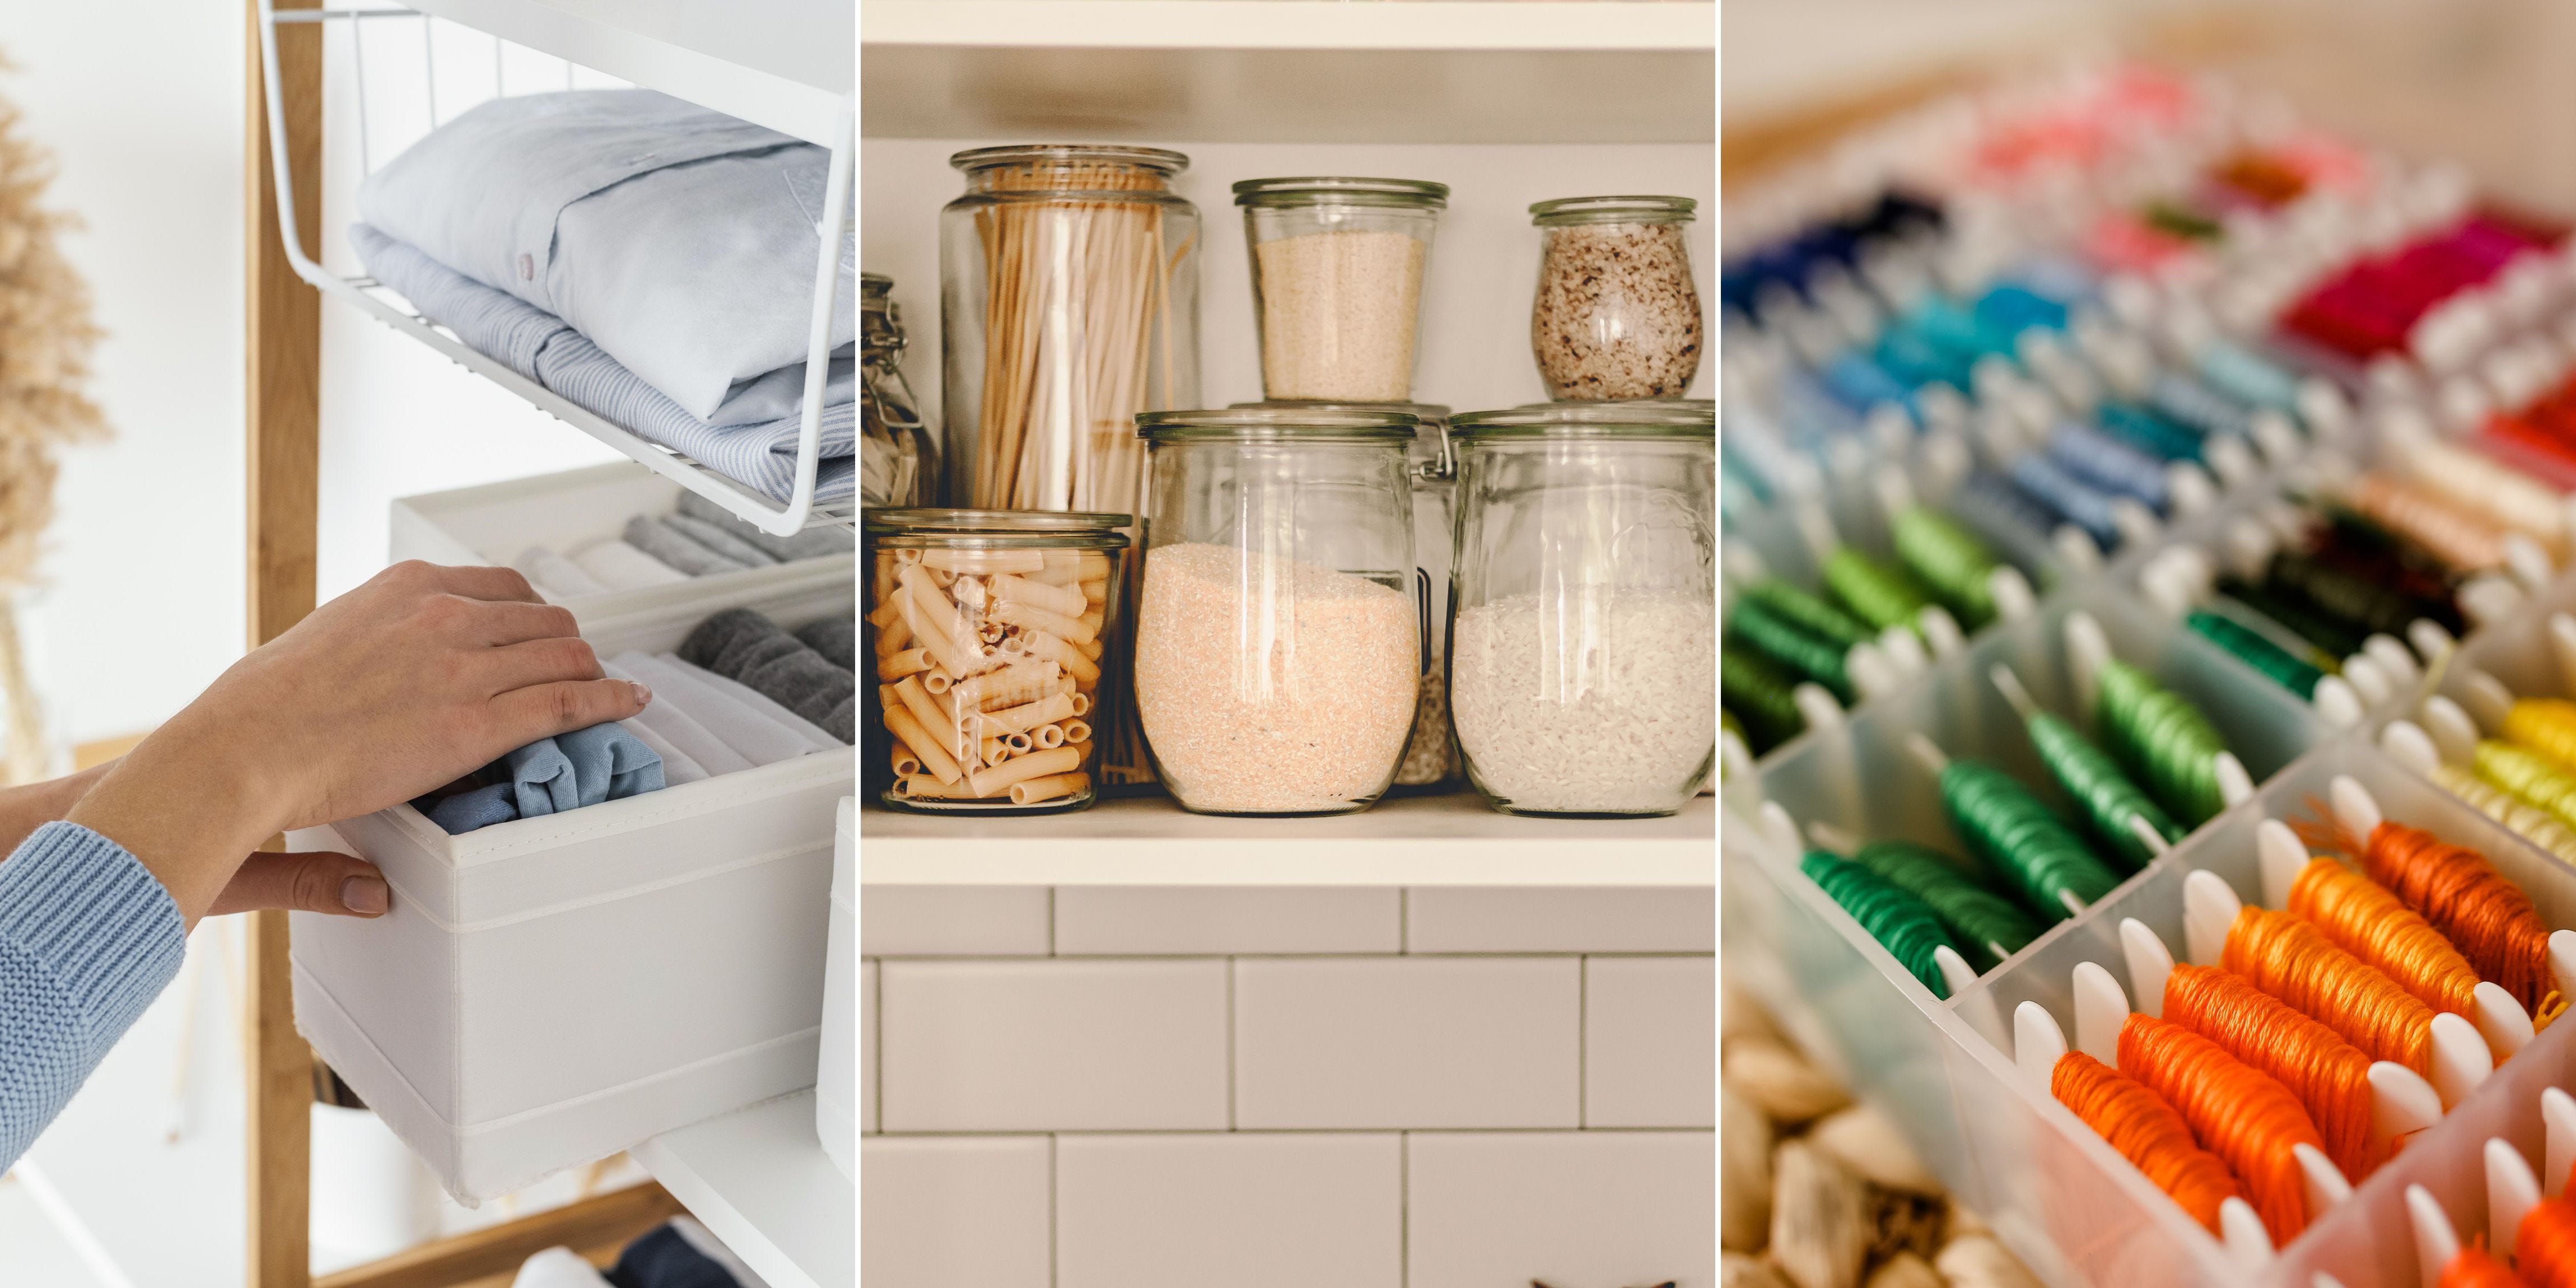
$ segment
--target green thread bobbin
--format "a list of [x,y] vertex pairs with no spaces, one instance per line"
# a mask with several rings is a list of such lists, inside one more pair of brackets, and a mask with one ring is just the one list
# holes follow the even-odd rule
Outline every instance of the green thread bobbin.
[[1856,701],[1858,694],[1845,665],[1847,647],[1810,633],[1762,601],[1741,597],[1728,615],[1727,630],[1744,645],[1757,650],[1801,678],[1822,685],[1846,708]]
[[2044,929],[2009,898],[1987,887],[1957,862],[1928,848],[1902,841],[1879,841],[1862,846],[1851,860],[1923,901],[1948,930],[1951,940],[1971,966],[1981,975],[2037,937]]
[[1919,504],[1900,509],[1891,522],[1891,538],[1898,559],[1947,607],[1967,630],[1975,631],[1993,620],[1997,614],[1991,578],[2000,561],[1983,541],[1948,517]]
[[2010,880],[2030,911],[2053,924],[2103,897],[2118,885],[2120,878],[2089,848],[2082,836],[2011,775],[1992,765],[1960,759],[1950,761],[1940,775],[1939,790],[1950,821],[1971,850]]
[[1796,679],[1777,664],[1750,647],[1720,647],[1721,702],[1723,707],[1737,716],[1750,749],[1757,757],[1804,732],[1807,724],[1792,695]]
[[2226,750],[2225,743],[2204,714],[2188,700],[2155,682],[2144,670],[2114,658],[2103,661],[2096,723],[2115,758],[2147,786],[2156,799],[2192,827],[2218,814],[2226,804],[2217,780],[2214,758]]
[[1829,602],[1777,578],[1767,578],[1744,588],[1738,595],[1737,604],[1758,603],[1809,633],[1848,648],[1874,639],[1877,633],[1869,625]]
[[1823,560],[1821,576],[1831,594],[1856,616],[1881,630],[1900,626],[1913,629],[1923,609],[1932,603],[1930,594],[1904,568],[1882,564],[1847,546],[1838,547]]
[[2191,630],[2303,699],[2312,699],[2317,685],[2324,677],[2324,671],[2293,654],[2251,628],[2228,617],[2205,610],[2195,610],[2186,619]]
[[1947,998],[1948,989],[1935,957],[1935,949],[1946,945],[1957,951],[1934,911],[1920,899],[1861,866],[1824,851],[1811,851],[1801,860],[1800,870],[1839,904],[1911,974],[1940,997]]
[[2130,819],[2138,819],[2169,845],[2180,840],[2185,831],[2120,769],[2114,760],[2087,740],[2071,722],[2045,711],[2031,713],[2026,726],[2039,757],[2111,851],[2134,872],[2153,859],[2157,852],[2138,834]]

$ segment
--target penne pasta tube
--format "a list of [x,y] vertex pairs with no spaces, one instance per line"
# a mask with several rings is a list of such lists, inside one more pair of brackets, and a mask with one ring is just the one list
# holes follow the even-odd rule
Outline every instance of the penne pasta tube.
[[1014,664],[959,682],[952,691],[958,695],[956,700],[973,710],[989,710],[997,707],[1018,705],[1047,696],[1062,670],[1055,662],[1045,659],[1026,659]]
[[1080,581],[1078,553],[1068,550],[1044,550],[1041,568],[1022,575],[1052,585],[1070,585]]
[[1079,680],[1090,682],[1099,679],[1100,671],[1092,659],[1058,636],[1042,631],[1024,633],[1021,644],[1031,656],[1051,661]]
[[[954,757],[966,754],[966,745],[959,739],[955,720],[921,685],[916,677],[907,677],[894,687],[903,705],[925,730],[943,731],[947,736],[939,744]],[[915,751],[921,750],[916,743]]]
[[929,570],[914,568],[904,570],[899,579],[904,590],[909,593],[917,608],[928,614],[931,620],[943,633],[953,637],[963,634],[972,620],[972,616],[962,612]]
[[1030,550],[990,550],[936,549],[922,552],[921,562],[932,567],[952,572],[1005,573],[1033,572],[1043,567],[1046,555],[1053,553]]
[[935,696],[948,692],[954,683],[954,679],[945,670],[933,668],[922,675],[922,684],[925,691]]
[[910,548],[902,548],[894,551],[894,562],[898,566],[920,563],[924,555],[922,550]]
[[1017,733],[1030,731],[1039,726],[1070,717],[1070,697],[1063,694],[1057,694],[1024,705],[986,712],[982,717],[985,728]]
[[890,591],[887,595],[881,597],[878,606],[865,618],[869,625],[879,629],[883,629],[901,620],[901,609]]
[[1014,805],[1026,805],[1080,794],[1090,787],[1088,775],[1078,771],[1027,780],[1012,784],[1009,789],[1009,798]]
[[1088,603],[1105,603],[1107,596],[1107,585],[1105,581],[1092,580],[1078,583],[1078,589]]
[[898,744],[892,748],[890,757],[892,770],[899,779],[922,773],[923,766],[919,758],[902,745]]
[[892,684],[881,683],[877,686],[880,711],[889,710],[899,706],[901,701]]
[[953,572],[943,568],[931,568],[926,572],[932,584],[943,589],[949,586],[957,575]]
[[1092,700],[1088,694],[1078,692],[1073,696],[1072,705],[1072,715],[1079,717],[1089,715],[1092,705]]
[[991,588],[996,601],[1024,603],[1065,616],[1077,616],[1086,610],[1088,601],[1078,589],[1032,581],[1014,576],[1004,575],[994,578]]
[[932,665],[926,649],[915,647],[877,660],[877,677],[882,681],[893,681],[931,669]]
[[987,766],[998,765],[1017,753],[1005,739],[997,737],[986,737],[980,743],[982,763]]
[[985,581],[978,577],[960,575],[950,588],[957,604],[966,609],[979,611],[988,605]]
[[954,758],[941,748],[906,707],[896,705],[886,709],[883,718],[887,729],[915,754],[927,772],[942,784],[954,784],[965,776]]
[[1076,552],[1076,564],[1077,580],[1088,581],[1106,580],[1110,570],[1110,561],[1104,553],[1093,549]]
[[[1094,606],[1074,619],[1083,623],[1089,628],[1091,633],[1089,639],[1097,639],[1105,620],[1104,611],[1099,607]],[[1089,642],[1089,640],[1077,641],[1080,642]]]
[[1091,736],[1091,729],[1087,722],[1079,719],[1074,719],[1060,722],[1064,743],[1076,745],[1086,744]]
[[899,596],[896,602],[902,606],[907,626],[939,665],[953,675],[964,675],[969,673],[976,658],[963,650],[960,645],[945,633],[913,595],[907,593]]
[[1080,768],[1081,754],[1073,748],[1058,748],[1016,757],[1000,765],[982,770],[969,777],[968,782],[978,796],[1000,795],[1014,783],[1066,772]]
[[1096,638],[1099,623],[1078,617],[1069,617],[1027,604],[1004,601],[994,606],[990,614],[995,620],[1036,631],[1053,634],[1070,643],[1087,643]]
[[886,626],[873,631],[874,654],[881,659],[911,647],[917,647],[918,643],[908,625],[898,613],[896,620]]
[[1088,659],[1097,662],[1101,657],[1105,647],[1104,641],[1095,640],[1090,643],[1073,645]]
[[1067,675],[1060,680],[1055,693],[1069,698],[1078,691],[1078,683],[1074,676]]
[[1063,730],[1055,724],[1037,726],[1031,733],[1034,746],[1041,749],[1051,749],[1062,745],[1064,741]]
[[977,794],[963,781],[953,784],[943,784],[929,776],[916,776],[902,780],[899,785],[904,796],[920,799],[943,799],[964,800],[977,798]]

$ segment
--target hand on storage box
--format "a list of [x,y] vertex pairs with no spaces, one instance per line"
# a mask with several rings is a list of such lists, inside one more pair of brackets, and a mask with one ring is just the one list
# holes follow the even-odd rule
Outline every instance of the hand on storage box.
[[[297,881],[325,879],[333,869],[303,856],[253,855],[266,840],[285,830],[362,815],[423,794],[531,741],[638,714],[652,697],[643,685],[607,678],[568,610],[544,604],[521,575],[508,569],[447,567],[411,562],[395,566],[326,605],[229,668],[206,692],[127,755],[70,811],[69,819],[121,843],[163,882],[190,924],[207,913],[290,902]],[[350,876],[373,871],[354,859],[346,859]]]

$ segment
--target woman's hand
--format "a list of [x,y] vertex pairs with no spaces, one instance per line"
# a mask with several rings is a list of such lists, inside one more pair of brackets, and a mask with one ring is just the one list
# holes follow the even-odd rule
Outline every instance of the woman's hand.
[[121,843],[162,880],[190,924],[217,907],[217,897],[251,854],[279,832],[373,812],[443,785],[526,743],[639,713],[651,698],[644,686],[606,678],[568,611],[541,602],[522,576],[508,569],[445,567],[413,562],[395,566],[326,605],[228,669],[200,698],[144,740],[83,796],[67,817]]

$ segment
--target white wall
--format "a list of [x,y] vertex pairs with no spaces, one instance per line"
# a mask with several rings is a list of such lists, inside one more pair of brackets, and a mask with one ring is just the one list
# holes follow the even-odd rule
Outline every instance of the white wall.
[[[1207,250],[1200,268],[1202,403],[1214,407],[1261,397],[1245,238],[1229,186],[1239,179],[1285,175],[1357,175],[1436,180],[1451,185],[1452,195],[1432,251],[1415,396],[1463,411],[1503,407],[1545,399],[1528,341],[1529,312],[1537,277],[1538,240],[1525,209],[1534,200],[1591,194],[1643,193],[1693,196],[1713,215],[1716,186],[1715,152],[1705,145],[1617,145],[1218,144],[1132,140],[1174,147],[1192,159],[1175,186],[1199,208]],[[964,191],[963,177],[946,160],[962,148],[1019,140],[866,140],[861,155],[862,267],[892,276],[910,338],[904,370],[934,425],[940,400],[937,220],[940,208]],[[1713,310],[1712,223],[1705,216],[1688,231],[1704,306]],[[1714,382],[1712,360],[1692,392],[1705,397]]]

